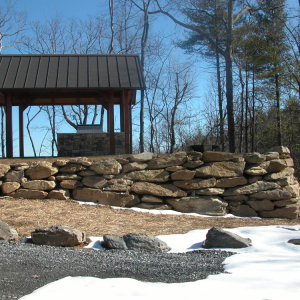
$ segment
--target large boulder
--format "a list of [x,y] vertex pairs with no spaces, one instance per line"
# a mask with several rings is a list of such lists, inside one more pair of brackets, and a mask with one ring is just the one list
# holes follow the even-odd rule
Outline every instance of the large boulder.
[[169,172],[168,172],[163,169],[160,169],[156,170],[148,170],[138,171],[134,171],[128,174],[126,174],[126,179],[141,181],[154,182],[165,182],[169,180]]
[[167,252],[171,250],[171,249],[166,243],[159,239],[151,235],[143,233],[131,233],[126,235],[122,235],[108,234],[103,236],[104,241],[102,244],[104,248],[109,249],[132,250],[140,250],[160,252]]
[[10,170],[10,166],[5,164],[0,164],[0,178],[6,175],[6,173]]
[[269,161],[267,160],[279,159],[279,153],[277,152],[268,152],[263,154],[266,156],[266,160]]
[[55,177],[57,181],[70,180],[82,180],[82,177],[76,174],[66,173],[62,173],[55,176]]
[[153,196],[154,195],[143,195],[141,200],[142,202],[151,203],[163,203],[163,200],[161,198]]
[[299,184],[297,183],[298,184],[289,185],[285,187],[284,186],[284,190],[289,191],[287,192],[291,193],[292,197],[298,197],[299,195]]
[[269,152],[278,152],[280,154],[290,154],[290,151],[288,147],[284,146],[276,146],[274,147],[270,149],[269,148]]
[[247,164],[244,173],[251,176],[259,176],[264,175],[268,173],[266,169],[265,170],[264,165],[260,164]]
[[77,158],[72,158],[68,161],[71,163],[76,164],[80,164],[87,167],[88,166],[90,166],[92,164],[87,157],[75,157]]
[[85,232],[79,230],[68,226],[62,225],[56,225],[54,226],[37,228],[31,234],[32,241],[36,244],[42,245],[57,246],[67,246],[72,247],[85,242],[86,240],[86,236]]
[[288,167],[283,170],[284,171],[272,173],[265,175],[263,179],[266,180],[277,180],[285,178],[286,176],[290,176],[294,174],[294,168],[293,168]]
[[122,166],[117,160],[109,158],[108,159],[100,160],[96,162],[95,162],[90,166],[90,170],[94,171],[98,174],[99,174],[118,175],[122,169]]
[[222,216],[226,215],[226,208],[228,203],[221,198],[217,196],[196,196],[192,197],[187,197],[171,199],[171,197],[165,201],[172,206],[174,210],[185,213],[196,213],[205,215],[218,216]]
[[263,167],[265,168],[268,173],[280,172],[284,171],[287,167],[290,167],[287,163],[285,159],[273,159],[275,160],[265,161],[267,162],[263,163]]
[[6,182],[19,182],[19,184],[22,180],[24,176],[24,172],[23,170],[21,171],[17,171],[13,170],[15,171],[10,171],[6,174],[4,178]]
[[265,218],[282,218],[293,219],[297,219],[299,215],[299,204],[291,204],[293,205],[284,206],[286,207],[276,209],[271,211],[266,211],[260,212],[260,217]]
[[254,209],[247,205],[241,204],[243,205],[234,206],[230,208],[230,211],[233,215],[241,217],[257,217],[258,215]]
[[196,174],[196,171],[184,170],[180,170],[178,171],[177,171],[171,174],[172,181],[173,180],[191,180],[193,179],[195,174]]
[[146,162],[152,159],[152,158],[154,154],[150,152],[142,152],[144,153],[134,154],[129,157],[129,160],[132,162]]
[[97,203],[102,193],[103,192],[99,189],[87,188],[82,187],[84,188],[76,188],[72,193],[73,197],[72,197],[74,200],[90,202],[95,202]]
[[18,234],[16,230],[12,228],[7,224],[4,222],[0,220],[0,240],[14,241],[18,240]]
[[56,160],[55,164],[60,167],[65,166],[69,163],[69,160],[59,159],[57,160]]
[[44,191],[38,190],[22,189],[18,189],[17,191],[10,194],[9,195],[15,198],[32,199],[43,199],[47,197],[48,193]]
[[104,192],[100,194],[97,200],[98,203],[100,204],[114,206],[121,207],[125,207],[131,202],[135,199],[134,195],[124,193]]
[[77,180],[63,180],[60,182],[60,186],[65,189],[70,189],[72,190],[77,188],[83,186],[82,182],[81,182]]
[[194,192],[198,195],[221,195],[223,194],[225,190],[221,188],[217,188],[211,187],[213,188],[206,188],[198,190],[197,190]]
[[213,187],[216,185],[216,178],[211,178],[207,179],[194,179],[190,180],[174,181],[173,184],[178,187],[183,189],[192,190],[208,188]]
[[20,187],[20,183],[16,182],[4,182],[1,186],[1,187],[3,194],[7,194],[11,193],[15,191]]
[[270,200],[286,200],[292,198],[292,194],[288,191],[287,190],[273,189],[275,190],[270,190],[258,192],[250,195],[254,198],[256,199],[260,199],[265,200],[263,199]]
[[279,208],[277,207],[283,207],[287,206],[291,204],[294,204],[299,202],[300,204],[300,202],[299,198],[289,198],[291,199],[283,200],[273,201],[273,202],[275,206],[275,207]]
[[170,205],[162,203],[161,204],[155,203],[149,203],[142,202],[138,203],[135,207],[144,209],[155,210],[172,210],[172,207]]
[[224,196],[244,195],[251,194],[271,189],[277,189],[281,186],[274,182],[259,181],[255,182],[255,183],[239,187],[230,188],[226,190],[225,191],[223,195]]
[[25,175],[31,179],[31,180],[35,180],[47,178],[57,173],[58,171],[58,167],[54,166],[53,165],[52,163],[45,161],[34,162],[26,171],[25,169]]
[[196,177],[214,177],[218,178],[231,177],[236,177],[243,176],[244,169],[245,167],[245,162],[243,161],[236,161],[238,162],[230,161],[224,161],[222,162],[218,162],[208,163],[196,169]]
[[256,201],[254,200],[250,200],[246,202],[250,207],[256,211],[270,211],[274,209],[274,203],[269,200]]
[[124,173],[131,172],[136,170],[138,171],[146,169],[148,165],[144,163],[132,162],[131,163],[125,164],[123,165],[122,172]]
[[[124,176],[121,178],[114,178],[108,181],[108,186],[103,189],[106,191],[125,192],[129,193],[132,183],[133,185],[133,181],[128,179],[125,179],[126,175],[124,178]],[[120,174],[123,175],[125,174]]]
[[83,178],[82,183],[86,186],[99,189],[102,188],[106,187],[108,184],[106,179],[102,176],[87,176]]
[[222,229],[217,227],[212,227],[208,232],[206,236],[206,240],[204,242],[203,247],[206,248],[236,248],[234,249],[241,248],[245,248],[251,246],[251,240],[247,238],[244,238],[238,235]]
[[223,152],[209,151],[207,151],[203,153],[201,160],[202,160],[205,162],[219,162],[232,160],[234,157],[235,156],[231,153]]
[[172,184],[161,184],[161,185],[145,182],[135,182],[131,187],[131,191],[132,191],[138,194],[148,194],[161,197],[183,197],[187,196],[186,192],[183,191],[174,185]]
[[60,167],[60,172],[63,173],[71,173],[71,174],[82,171],[86,170],[87,169],[83,166],[77,163],[70,163],[65,166],[61,168]]
[[30,181],[26,181],[21,184],[23,188],[27,189],[36,190],[49,190],[54,189],[56,184],[55,181],[39,180],[32,180]]
[[195,151],[191,151],[187,153],[187,158],[188,156],[189,161],[199,161],[202,157],[203,156],[202,152]]
[[200,160],[195,160],[197,161],[190,160],[192,161],[187,161],[183,166],[189,169],[195,169],[204,164],[204,162]]
[[153,159],[147,163],[149,169],[159,169],[166,168],[172,166],[176,166],[183,165],[188,160],[186,154],[186,152],[177,152],[179,153],[167,154],[163,154]]
[[111,184],[113,185],[109,185],[102,190],[108,191],[119,192],[124,192],[128,193],[130,191],[131,187],[129,185],[119,184]]
[[54,190],[50,191],[47,198],[51,199],[66,200],[70,199],[70,195],[69,190],[65,189],[57,189],[59,190]]
[[216,183],[216,187],[223,188],[227,188],[234,187],[247,184],[247,179],[243,176],[239,176],[241,177],[224,178],[218,179]]
[[266,160],[266,156],[262,154],[255,152],[251,153],[244,153],[243,156],[247,164],[248,163],[253,164],[260,163],[264,162]]

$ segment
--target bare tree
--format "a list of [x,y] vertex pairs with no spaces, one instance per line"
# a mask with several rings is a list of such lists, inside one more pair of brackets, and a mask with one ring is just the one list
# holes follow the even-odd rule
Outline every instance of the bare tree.
[[0,54],[4,48],[12,47],[19,43],[23,42],[23,34],[25,29],[26,21],[26,13],[22,11],[17,11],[16,9],[17,5],[17,1],[7,0],[3,0],[3,5],[0,6]]
[[[12,47],[23,41],[24,33],[26,22],[26,13],[22,11],[17,11],[17,1],[8,0],[4,0],[0,8],[0,55],[5,48]],[[2,157],[5,157],[5,126],[4,124],[5,108],[1,106],[1,147]]]
[[207,41],[207,45],[214,49],[224,57],[226,65],[226,91],[228,123],[228,131],[230,152],[235,152],[235,128],[233,102],[233,73],[232,69],[233,43],[234,28],[238,25],[242,17],[248,12],[253,12],[259,8],[256,8],[247,1],[243,2],[239,1],[231,0],[224,2],[220,2],[224,7],[221,21],[225,24],[226,32],[224,39],[224,48],[219,44],[217,44],[210,32],[210,27],[206,27],[207,19],[211,17],[211,11],[209,11],[207,7],[200,5],[206,1],[175,1],[177,5],[179,2],[181,6],[178,7],[177,11],[183,12],[188,18],[193,15],[198,14],[202,14],[206,17],[204,19],[206,23],[202,25],[198,23],[196,24],[189,22],[184,22],[174,16],[177,14],[168,12],[171,1],[166,1],[166,6],[164,7],[160,4],[164,1],[155,0],[157,7],[158,8],[148,13],[151,14],[158,14],[156,13],[164,14],[174,22],[186,29],[190,30],[199,34],[203,39]]
[[35,116],[30,117],[31,105],[28,109],[27,114],[27,130],[31,144],[34,154],[35,158],[37,156],[35,147],[31,133],[30,126],[31,123],[37,116],[42,110],[42,107],[40,106],[38,111],[33,115]]

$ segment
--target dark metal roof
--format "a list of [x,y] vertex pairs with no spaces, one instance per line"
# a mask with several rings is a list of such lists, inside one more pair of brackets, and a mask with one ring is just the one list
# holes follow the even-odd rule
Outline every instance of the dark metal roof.
[[138,55],[0,55],[0,91],[3,90],[56,89],[123,89],[138,90],[145,89],[145,83],[142,75],[140,59]]

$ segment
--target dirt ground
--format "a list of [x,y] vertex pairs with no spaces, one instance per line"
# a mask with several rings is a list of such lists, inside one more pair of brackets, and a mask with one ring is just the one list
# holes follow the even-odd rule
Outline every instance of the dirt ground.
[[[182,215],[170,215],[154,214],[143,212],[138,212],[128,209],[114,209],[108,206],[81,204],[73,200],[66,201],[51,199],[36,200],[26,199],[17,199],[6,197],[0,197],[0,219],[14,228],[19,232],[20,239],[30,235],[37,227],[41,227],[61,224],[77,228],[85,231],[88,236],[103,236],[103,234],[147,233],[152,235],[181,234],[196,229],[207,229],[215,226],[225,228],[252,226],[285,225],[294,225],[299,224],[299,220],[277,219],[257,219],[235,218],[201,217]],[[10,164],[20,162],[27,162],[31,163],[37,160],[36,158],[13,158],[11,159],[1,159],[1,164]],[[60,157],[44,158],[39,157],[38,160],[42,160],[53,162]],[[103,156],[101,157],[88,157],[92,161],[107,158],[110,156]],[[119,155],[118,157],[126,158],[129,155]]]
[[210,228],[214,226],[225,228],[230,228],[250,226],[289,225],[298,225],[300,220],[276,219],[224,218],[216,217],[207,217],[180,215],[173,215],[153,214],[145,212],[137,212],[130,209],[115,209],[108,206],[81,204],[71,200],[66,201],[51,199],[39,200],[19,199],[0,197],[0,219],[14,228],[18,231],[20,238],[29,236],[35,228],[40,227],[63,224],[86,231],[87,236],[103,236],[103,234],[147,233],[154,235],[179,234],[185,233],[191,230]]

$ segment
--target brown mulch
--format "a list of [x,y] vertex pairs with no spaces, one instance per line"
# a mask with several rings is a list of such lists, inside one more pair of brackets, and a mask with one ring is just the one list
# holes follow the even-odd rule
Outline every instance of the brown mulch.
[[106,234],[146,233],[154,235],[179,234],[185,233],[191,230],[210,228],[214,226],[225,228],[230,228],[250,226],[289,225],[295,225],[299,224],[299,220],[279,219],[266,219],[232,218],[204,217],[181,215],[173,215],[153,214],[145,212],[137,212],[130,209],[114,209],[108,206],[81,204],[71,200],[66,201],[51,199],[40,200],[18,199],[3,197],[0,200],[0,220],[10,225],[18,231],[20,238],[29,236],[35,228],[40,227],[63,224],[86,231],[87,236],[102,236]]

